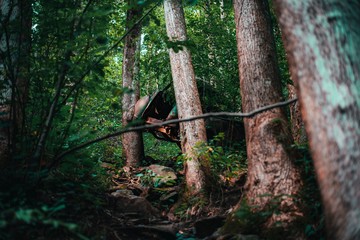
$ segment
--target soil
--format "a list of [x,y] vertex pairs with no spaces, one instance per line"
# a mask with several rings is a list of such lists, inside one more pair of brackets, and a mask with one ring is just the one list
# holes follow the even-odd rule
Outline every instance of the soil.
[[178,179],[176,182],[172,181],[167,184],[158,185],[149,174],[147,168],[141,167],[132,169],[125,167],[119,171],[115,171],[108,166],[105,166],[112,175],[112,185],[106,196],[108,204],[106,210],[104,211],[107,216],[106,224],[109,229],[107,239],[144,239],[148,240],[153,239],[226,239],[221,237],[217,231],[224,223],[227,215],[229,214],[241,198],[246,173],[240,173],[235,177],[226,177],[222,176],[216,181],[207,202],[194,198],[186,198],[183,193],[184,186],[181,185],[183,176],[181,171],[176,172]]

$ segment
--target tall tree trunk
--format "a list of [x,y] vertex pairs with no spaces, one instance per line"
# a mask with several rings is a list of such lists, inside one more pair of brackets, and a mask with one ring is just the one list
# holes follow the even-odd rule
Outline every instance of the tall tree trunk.
[[[182,119],[202,114],[202,111],[193,68],[190,51],[184,45],[183,49],[176,52],[172,49],[169,49],[171,68],[177,106],[179,119]],[[206,168],[207,164],[201,161],[192,148],[199,142],[206,142],[206,134],[204,120],[195,120],[197,121],[182,123],[180,124],[181,144],[183,153],[185,153],[188,160],[185,163],[185,170],[187,190],[191,194],[195,195],[200,193],[205,190],[207,169]],[[183,42],[187,40],[187,36],[183,9],[181,4],[181,0],[165,0],[164,3],[166,27],[169,40],[175,42]]]
[[[261,211],[270,204],[271,200],[278,198],[280,214],[272,216],[267,223],[269,226],[278,221],[285,223],[292,222],[296,215],[302,215],[293,197],[298,194],[301,186],[300,171],[295,167],[289,147],[292,143],[292,139],[285,114],[281,109],[275,109],[260,114],[250,119],[244,119],[248,161],[248,175],[245,187],[247,203],[251,205],[257,205]],[[249,112],[261,107],[278,102],[282,99],[280,77],[277,62],[275,46],[270,17],[269,8],[267,0],[234,0],[234,4],[239,68],[243,112]]]
[[[125,41],[123,57],[122,78],[122,82],[123,88],[131,89],[132,93],[124,93],[122,101],[122,108],[123,112],[122,117],[122,122],[123,126],[128,125],[133,119],[135,105],[140,96],[140,85],[138,77],[139,71],[138,65],[139,63],[139,53],[141,29],[141,25],[139,24],[126,36]],[[144,156],[144,151],[142,133],[140,132],[130,132],[122,135],[123,155],[126,160],[126,165],[134,167],[139,165]],[[138,7],[137,9],[132,6],[127,12],[127,28],[131,27],[141,15],[142,11]],[[127,2],[130,7],[134,1],[130,0]]]
[[31,1],[20,0],[14,1],[4,1],[0,1],[0,8],[1,12],[0,17],[0,78],[1,82],[0,111],[0,159],[5,159],[16,154],[17,148],[17,141],[19,137],[19,133],[22,129],[25,115],[25,104],[27,97],[28,90],[29,72],[30,47],[31,39]]
[[333,239],[360,239],[360,81],[360,60],[359,56],[360,36],[360,2],[356,0],[343,1],[337,0],[319,1],[275,0],[275,5],[278,13],[280,25],[284,34],[284,40],[288,55],[292,77],[297,85],[297,93],[300,99],[302,116],[304,120],[318,181],[322,195],[328,238]]

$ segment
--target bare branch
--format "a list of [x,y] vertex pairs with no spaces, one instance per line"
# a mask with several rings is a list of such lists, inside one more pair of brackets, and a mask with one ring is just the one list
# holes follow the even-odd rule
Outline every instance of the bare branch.
[[108,49],[95,61],[93,62],[79,78],[74,84],[67,94],[67,96],[65,97],[60,105],[64,105],[73,92],[78,88],[85,78],[91,71],[96,66],[112,51],[116,48],[117,48],[120,43],[122,43],[126,36],[130,34],[139,24],[141,24],[144,19],[163,1],[159,1],[151,8],[140,18],[135,22],[133,26],[128,29],[121,38],[120,38]]
[[50,167],[51,168],[57,164],[62,158],[69,154],[78,150],[89,146],[97,142],[99,142],[112,137],[118,136],[124,133],[134,131],[140,131],[148,129],[152,129],[171,124],[183,122],[193,121],[198,119],[202,119],[214,117],[233,117],[250,118],[256,115],[261,113],[275,108],[282,107],[286,106],[298,100],[295,98],[282,102],[280,102],[262,107],[248,113],[243,113],[239,112],[237,113],[227,112],[223,112],[207,113],[192,117],[184,119],[175,119],[166,121],[159,123],[153,124],[149,124],[138,126],[125,128],[116,132],[106,135],[90,141],[86,142],[68,150],[55,157],[53,162]]

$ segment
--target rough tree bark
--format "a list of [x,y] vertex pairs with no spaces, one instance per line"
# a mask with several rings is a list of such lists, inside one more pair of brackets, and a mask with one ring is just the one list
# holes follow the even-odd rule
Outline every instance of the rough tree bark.
[[[275,109],[260,114],[250,119],[244,119],[248,161],[248,175],[245,187],[247,204],[258,206],[260,211],[266,208],[274,198],[279,198],[280,202],[279,206],[280,214],[274,215],[266,222],[269,227],[276,221],[284,222],[284,226],[303,214],[292,196],[297,195],[302,185],[299,169],[294,165],[292,155],[289,148],[293,140],[289,131],[286,117],[282,109]],[[282,98],[280,77],[277,62],[275,46],[270,17],[269,8],[267,0],[234,0],[234,4],[239,68],[243,112],[249,112],[257,108],[280,101]]]
[[274,0],[281,28],[284,34],[284,40],[289,60],[292,77],[297,85],[297,93],[300,99],[302,116],[305,124],[324,207],[327,232],[329,239],[360,239],[360,81],[360,60],[359,56],[360,36],[360,2],[356,0],[343,1],[339,0],[306,1],[288,0]]
[[28,90],[30,49],[31,37],[31,1],[22,0],[12,1],[5,1],[0,1],[0,82],[0,114],[0,159],[5,159],[14,155],[17,147],[17,138],[22,129],[25,115],[24,113]]
[[[306,135],[304,123],[302,119],[300,110],[299,101],[298,101],[289,106],[291,107],[290,108],[291,129],[294,141],[298,144],[306,144],[307,142],[307,137]],[[287,87],[289,95],[289,99],[292,99],[297,98],[296,90],[294,85],[288,83]]]
[[[125,37],[125,42],[123,55],[122,76],[122,84],[123,88],[131,89],[132,91],[123,95],[122,104],[122,122],[123,126],[129,125],[133,119],[136,102],[139,100],[140,94],[140,88],[138,76],[138,68],[139,60],[137,56],[140,50],[139,49],[141,30],[141,25],[139,24]],[[123,155],[125,157],[127,166],[135,167],[139,165],[144,156],[144,151],[142,133],[140,132],[130,132],[122,135]],[[141,17],[142,10],[138,7],[133,7],[127,10],[127,16],[126,20],[127,24],[127,29],[133,26],[138,18]],[[128,6],[134,5],[134,1],[130,0],[128,2]]]
[[[172,49],[169,50],[172,74],[179,119],[185,118],[202,114],[201,105],[197,88],[191,57],[190,51],[184,46],[182,50],[176,52]],[[206,182],[207,164],[200,161],[193,149],[194,145],[199,142],[206,142],[206,134],[205,125],[203,120],[195,120],[197,121],[182,123],[180,124],[181,144],[182,150],[186,155],[188,159],[185,163],[185,168],[186,182],[189,194],[195,195],[200,193],[205,190]],[[181,4],[182,0],[165,0],[164,3],[166,27],[168,36],[171,41],[176,42],[187,41],[187,36],[183,9]]]

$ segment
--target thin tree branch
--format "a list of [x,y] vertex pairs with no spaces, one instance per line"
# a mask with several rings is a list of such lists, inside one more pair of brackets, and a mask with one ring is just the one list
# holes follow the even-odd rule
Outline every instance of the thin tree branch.
[[119,131],[106,135],[90,141],[86,142],[68,150],[55,157],[50,167],[51,168],[57,164],[62,158],[69,154],[78,150],[89,146],[97,142],[113,137],[121,135],[121,134],[133,131],[141,131],[147,129],[152,129],[171,124],[191,121],[213,117],[233,117],[250,118],[256,115],[269,110],[276,108],[283,107],[289,105],[298,100],[295,98],[282,102],[280,102],[262,107],[255,110],[247,113],[243,113],[239,112],[237,113],[227,112],[223,112],[207,113],[196,116],[191,117],[184,119],[175,119],[166,121],[159,123],[153,124],[149,124],[138,126],[125,128]]
[[70,96],[71,96],[72,92],[78,88],[79,84],[81,84],[84,79],[90,72],[93,69],[113,50],[124,40],[126,36],[130,33],[148,16],[162,1],[159,1],[150,9],[140,18],[135,22],[135,24],[126,31],[123,36],[108,49],[104,52],[102,56],[101,56],[92,64],[91,64],[88,68],[80,77],[75,83],[72,87],[67,94],[67,96],[65,97],[60,105],[65,104],[65,103]]
[[[44,150],[46,144],[47,138],[51,128],[53,120],[57,113],[56,109],[60,98],[61,92],[65,84],[66,77],[70,69],[67,63],[71,58],[71,50],[67,50],[59,73],[58,74],[58,79],[55,88],[55,95],[46,118],[45,123],[40,135],[39,140],[37,144],[31,160],[33,163],[37,162],[39,163],[40,158]],[[76,30],[77,26],[77,22],[75,16],[72,21],[69,38],[70,40],[74,40],[74,34]]]

